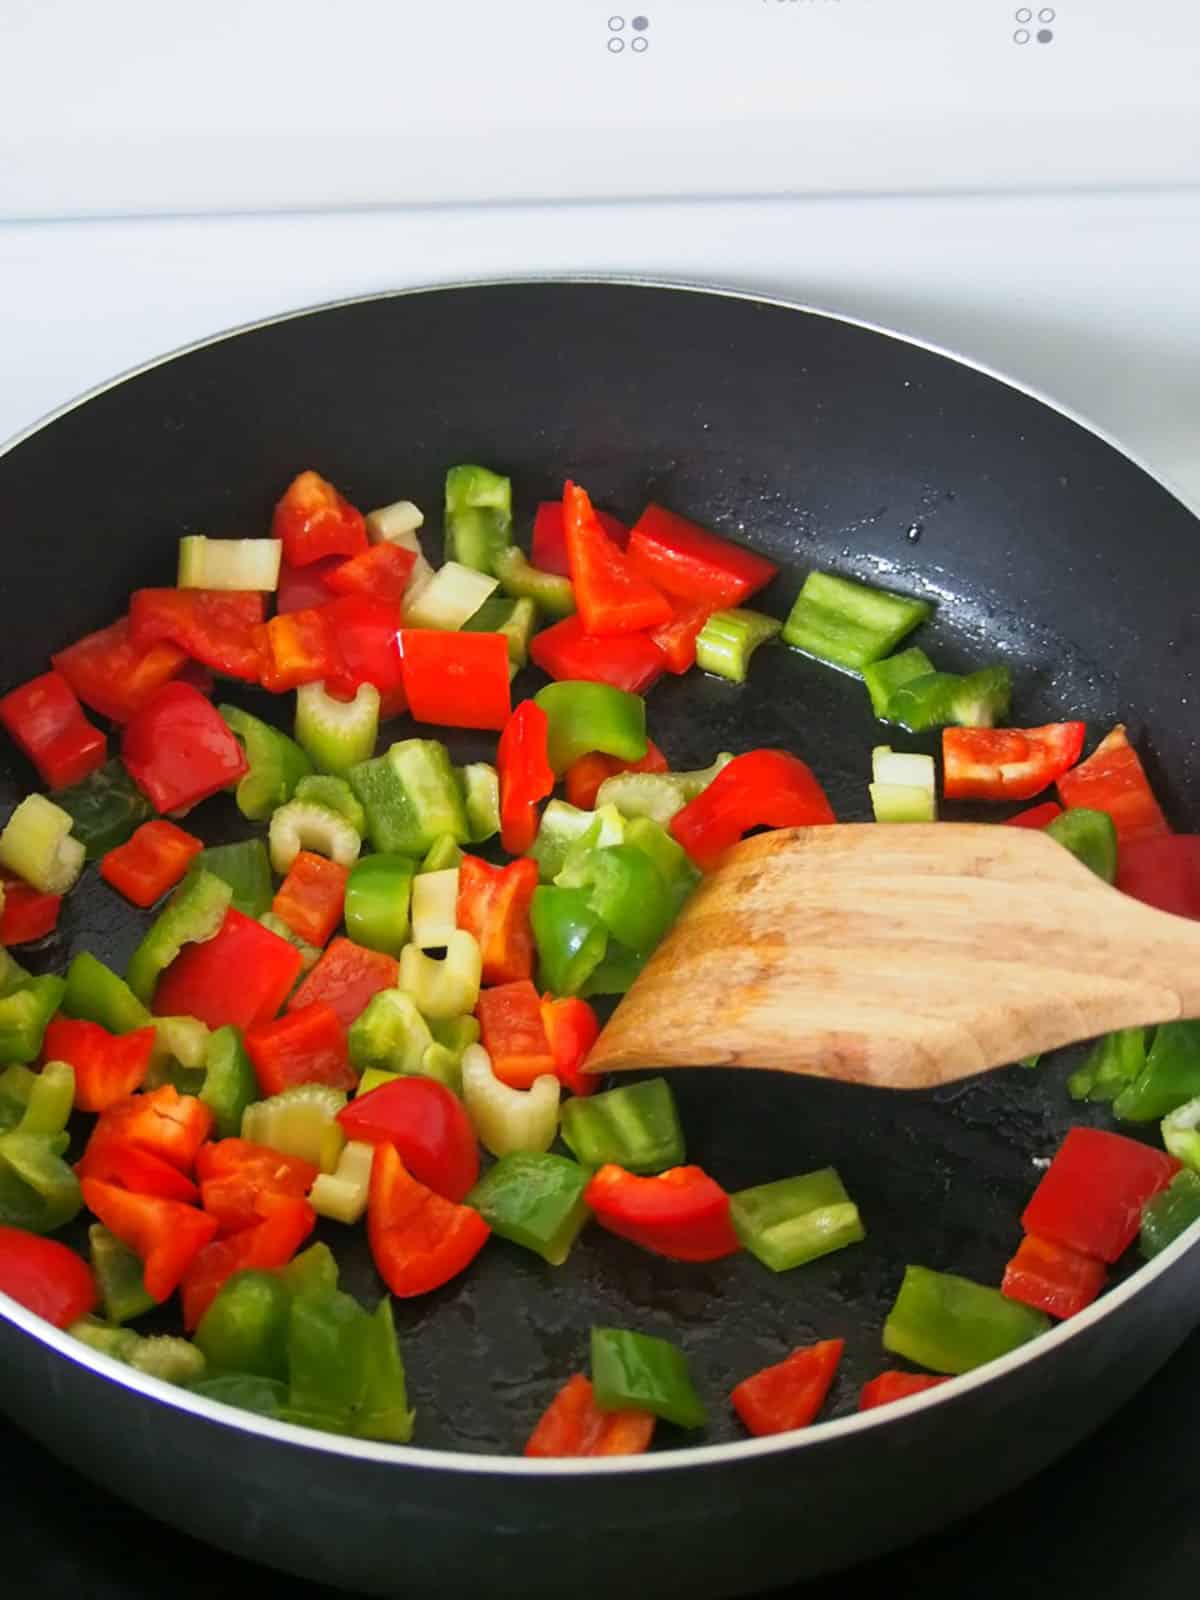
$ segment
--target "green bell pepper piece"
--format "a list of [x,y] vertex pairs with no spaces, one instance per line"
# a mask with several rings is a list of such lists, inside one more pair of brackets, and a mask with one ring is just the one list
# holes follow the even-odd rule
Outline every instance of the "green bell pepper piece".
[[1200,1174],[1188,1167],[1175,1175],[1167,1189],[1154,1196],[1143,1209],[1138,1248],[1144,1258],[1149,1259],[1166,1249],[1183,1231],[1200,1218]]
[[615,939],[633,951],[647,955],[656,947],[674,919],[675,905],[653,860],[644,852],[627,843],[594,850],[586,873],[591,885],[590,905]]
[[0,946],[0,998],[5,998],[26,986],[31,980],[32,974],[19,963],[6,948]]
[[512,544],[512,502],[511,480],[479,465],[462,464],[448,469],[445,481],[445,558],[482,572],[495,575],[497,557]]
[[756,611],[744,608],[732,608],[711,614],[696,640],[696,664],[701,670],[740,684],[746,681],[751,658],[757,647],[778,635],[782,625],[778,620]]
[[74,1099],[74,1071],[68,1064],[50,1061],[36,1076],[20,1123],[0,1137],[0,1223],[38,1233],[48,1233],[72,1220],[81,1207],[82,1201],[78,1178],[63,1158],[69,1140],[65,1130]]
[[394,854],[374,854],[361,858],[353,867],[347,881],[344,903],[344,920],[349,938],[356,944],[397,956],[409,940],[411,891],[415,869],[413,861],[406,856]]
[[511,598],[532,600],[540,612],[557,619],[562,619],[573,614],[576,609],[574,590],[569,578],[546,572],[532,565],[524,553],[517,546],[511,546],[496,557],[494,564],[494,575],[498,578],[502,592]]
[[568,1147],[583,1166],[596,1169],[610,1162],[640,1175],[653,1174],[683,1164],[685,1157],[684,1138],[672,1091],[665,1078],[656,1077],[586,1097],[572,1097],[563,1103],[561,1114],[561,1136]]
[[497,769],[487,762],[467,763],[456,771],[463,796],[468,833],[467,843],[482,843],[494,837],[500,830],[499,803],[499,782]]
[[312,765],[307,755],[295,741],[278,729],[234,705],[222,704],[216,709],[243,747],[250,768],[237,784],[235,798],[239,811],[249,820],[266,822],[277,808],[291,800],[300,781],[312,772]]
[[202,1317],[193,1338],[213,1369],[282,1380],[287,1377],[287,1342],[292,1296],[284,1282],[273,1272],[248,1269],[234,1274],[224,1283]]
[[351,1062],[359,1072],[373,1069],[407,1075],[425,1075],[422,1064],[425,1054],[434,1041],[428,1025],[410,996],[396,989],[384,989],[375,994],[359,1017],[350,1025],[348,1045]]
[[1004,1355],[1052,1326],[1047,1316],[967,1278],[909,1265],[883,1331],[884,1348],[932,1371],[954,1374],[965,1372]]
[[221,927],[232,900],[232,891],[228,883],[209,872],[199,871],[186,877],[171,897],[131,957],[126,977],[130,989],[143,1003],[150,1004],[159,975],[176,957],[185,943],[205,941],[215,936]]
[[406,1443],[412,1438],[414,1415],[408,1404],[406,1378],[394,1324],[391,1299],[382,1298],[369,1319],[363,1346],[363,1381],[353,1431],[357,1437],[395,1443]]
[[595,822],[595,814],[555,798],[548,801],[543,810],[535,838],[527,853],[538,865],[540,878],[543,882],[552,881],[562,869],[571,846],[585,837]]
[[66,989],[65,980],[54,976],[30,977],[17,988],[0,999],[0,1065],[32,1062],[38,1058],[47,1025],[59,1007]]
[[66,989],[61,1003],[63,1011],[69,1016],[98,1023],[113,1033],[125,1033],[150,1025],[153,1020],[149,1011],[120,977],[89,952],[81,951],[72,960],[66,974]]
[[563,888],[539,885],[532,898],[531,922],[539,958],[539,986],[559,996],[577,994],[587,979],[604,957],[608,946],[608,933],[604,924],[591,907],[591,892],[585,888]]
[[628,991],[648,960],[648,955],[636,952],[610,938],[608,949],[605,957],[589,976],[580,992],[581,997],[624,995]]
[[458,843],[467,843],[470,835],[463,795],[444,745],[433,740],[411,739],[393,744],[385,754],[351,768],[348,780],[366,810],[368,835],[375,851],[419,856],[425,853],[439,836],[449,833]]
[[573,1160],[547,1153],[513,1153],[501,1157],[469,1192],[464,1202],[479,1211],[494,1233],[541,1255],[550,1265],[561,1266],[591,1214],[582,1197],[592,1174]]
[[110,1323],[121,1324],[152,1310],[156,1303],[144,1288],[143,1264],[139,1256],[101,1224],[95,1222],[88,1230],[90,1260],[105,1316]]
[[291,1305],[287,1337],[289,1396],[284,1414],[288,1420],[372,1439],[403,1443],[411,1439],[413,1416],[408,1408],[405,1378],[389,1300],[383,1299],[371,1316],[354,1299],[339,1291],[296,1298]]
[[423,1052],[419,1073],[412,1074],[436,1079],[457,1096],[462,1097],[462,1052],[456,1053],[436,1040]]
[[140,825],[154,817],[154,809],[130,777],[122,762],[114,757],[78,783],[55,793],[55,803],[72,817],[72,836],[85,846],[87,860],[95,860],[127,841]]
[[292,1296],[322,1296],[338,1289],[339,1273],[336,1258],[325,1242],[317,1242],[298,1254],[283,1267],[275,1270],[275,1274],[285,1286]]
[[1170,1112],[1161,1122],[1161,1131],[1164,1145],[1168,1152],[1186,1166],[1200,1173],[1200,1096],[1190,1100]]
[[694,1388],[684,1354],[666,1340],[628,1330],[596,1327],[591,1331],[591,1374],[595,1402],[600,1410],[636,1409],[650,1412],[683,1428],[703,1428],[707,1422],[707,1412]]
[[1126,1087],[1134,1082],[1143,1071],[1146,1055],[1146,1030],[1140,1026],[1113,1032],[1098,1039],[1083,1063],[1067,1080],[1068,1092],[1074,1100],[1111,1101]]
[[629,821],[624,830],[624,843],[631,848],[640,850],[649,857],[658,870],[674,906],[675,916],[703,876],[683,848],[661,825],[646,817],[638,817]]
[[204,1378],[188,1385],[190,1391],[205,1398],[271,1418],[278,1418],[287,1401],[287,1385],[280,1381],[244,1374],[222,1374],[217,1376]]
[[593,751],[607,754],[627,762],[639,762],[647,753],[645,701],[639,696],[605,684],[586,681],[560,681],[549,684],[535,696],[535,702],[545,713],[548,720],[548,761],[558,777],[577,759]]
[[909,682],[933,673],[935,669],[928,656],[918,646],[910,648],[863,667],[862,677],[869,694],[875,716],[881,720],[887,720],[887,711],[890,698],[896,691]]
[[323,773],[304,777],[297,784],[293,798],[303,803],[319,805],[340,815],[362,838],[366,833],[367,823],[366,812],[345,778]]
[[481,1031],[478,1019],[471,1015],[463,1015],[452,1018],[432,1021],[428,1024],[434,1041],[459,1058],[468,1046],[479,1042]]
[[808,575],[781,632],[784,642],[810,656],[854,674],[891,653],[902,638],[932,613],[931,603],[816,570]]
[[596,809],[612,804],[627,819],[645,816],[667,828],[673,816],[707,787],[733,756],[723,751],[709,768],[689,772],[645,773],[628,772],[615,774],[600,785],[595,802]]
[[1087,808],[1069,808],[1054,818],[1043,831],[1067,849],[1106,883],[1115,884],[1117,869],[1117,836],[1114,822],[1108,813]]
[[228,884],[232,892],[231,906],[247,917],[256,919],[271,909],[274,891],[270,865],[265,842],[260,836],[238,842],[204,849],[195,858],[189,869],[189,875],[204,871]]
[[229,1024],[213,1031],[206,1042],[203,1081],[197,1096],[213,1112],[215,1136],[222,1139],[239,1136],[245,1108],[258,1098],[259,1090],[255,1073],[237,1028]]
[[527,665],[529,644],[537,625],[538,616],[535,602],[529,598],[499,598],[493,596],[484,602],[462,627],[464,632],[497,632],[503,634],[506,640],[510,662],[518,668]]
[[433,843],[416,871],[417,875],[458,868],[461,864],[463,854],[457,842],[449,835],[442,835]]
[[858,1209],[848,1195],[835,1168],[829,1167],[803,1175],[743,1190],[730,1196],[730,1214],[734,1229],[743,1245],[773,1272],[786,1271],[866,1238]]
[[0,1132],[6,1132],[17,1126],[23,1117],[38,1076],[23,1065],[13,1063],[0,1072]]
[[1121,1120],[1138,1121],[1159,1120],[1200,1094],[1200,1019],[1162,1024],[1157,1028],[1142,1071],[1134,1081],[1123,1088],[1113,1103],[1114,1114]]
[[913,733],[946,726],[991,727],[1007,715],[1011,698],[1011,678],[1008,667],[997,665],[967,675],[933,672],[906,680],[893,692],[887,703],[884,720],[897,724]]

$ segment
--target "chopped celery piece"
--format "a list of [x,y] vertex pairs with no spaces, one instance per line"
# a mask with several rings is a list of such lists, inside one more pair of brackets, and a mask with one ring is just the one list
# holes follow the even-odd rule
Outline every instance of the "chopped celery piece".
[[395,743],[383,755],[352,767],[348,779],[366,811],[369,838],[375,851],[421,856],[441,834],[449,834],[460,842],[468,841],[469,831],[463,796],[444,745],[436,741],[413,738]]
[[412,881],[411,920],[413,942],[422,950],[445,948],[457,925],[456,919],[459,873],[456,867],[439,871],[419,873]]
[[456,1054],[445,1046],[435,1041],[423,1053],[419,1075],[436,1079],[456,1095],[462,1096],[461,1054]]
[[568,845],[560,867],[554,876],[554,883],[560,888],[576,888],[592,883],[592,858],[595,851],[624,843],[625,821],[618,809],[612,804],[603,804],[593,812],[582,814],[590,820],[586,830]]
[[221,703],[217,710],[243,747],[250,768],[238,783],[235,794],[238,809],[248,820],[263,821],[268,819],[276,808],[290,800],[300,781],[313,771],[308,757],[295,741],[276,728],[236,706]]
[[0,864],[44,894],[63,895],[74,885],[82,870],[86,854],[84,844],[71,835],[73,817],[42,794],[31,794],[19,803],[0,834]]
[[399,989],[411,995],[422,1015],[430,1020],[442,1020],[474,1011],[478,998],[482,973],[482,960],[479,946],[473,936],[464,930],[455,930],[447,942],[445,959],[439,961],[428,956],[411,943],[400,954]]
[[611,804],[627,819],[644,815],[666,828],[677,812],[704,790],[733,758],[732,753],[720,753],[711,766],[698,771],[659,773],[619,773],[603,781],[596,795],[595,807]]
[[893,593],[828,573],[812,572],[807,578],[782,629],[783,642],[815,658],[858,675],[864,667],[890,654],[898,642],[933,611],[929,602]]
[[125,1358],[129,1365],[146,1374],[172,1384],[185,1385],[201,1380],[206,1374],[206,1362],[202,1353],[189,1340],[167,1334],[141,1338]]
[[478,610],[462,625],[463,631],[498,632],[505,636],[511,663],[519,668],[527,665],[529,643],[537,625],[537,607],[530,598],[513,599],[492,597],[484,601]]
[[562,1265],[591,1214],[583,1196],[591,1175],[588,1170],[565,1157],[544,1153],[515,1153],[504,1156],[476,1183],[464,1202],[479,1211],[494,1233],[541,1255],[552,1266]]
[[1164,1144],[1168,1152],[1187,1167],[1200,1173],[1200,1096],[1189,1100],[1169,1113],[1161,1122],[1161,1131]]
[[248,539],[236,540],[214,539],[201,535],[189,535],[180,539],[177,587],[222,590],[274,592],[278,587],[282,556],[282,542],[274,539]]
[[990,727],[1007,714],[1011,696],[1010,674],[1006,666],[993,666],[966,676],[935,671],[907,680],[893,692],[886,706],[886,720],[914,732],[945,726]]
[[294,732],[297,742],[321,772],[344,777],[354,765],[369,758],[374,750],[379,727],[381,696],[375,685],[365,682],[359,685],[352,700],[343,702],[328,694],[322,681],[301,685],[297,690]]
[[1106,883],[1114,884],[1117,873],[1118,845],[1115,825],[1109,813],[1086,808],[1068,808],[1043,828],[1045,832],[1073,854]]
[[488,599],[497,586],[496,578],[452,560],[437,570],[412,602],[405,607],[405,626],[415,629],[457,630],[462,628]]
[[109,1323],[123,1323],[152,1310],[156,1303],[144,1288],[142,1259],[99,1222],[89,1226],[88,1235],[90,1260],[104,1314]]
[[512,501],[510,480],[486,468],[471,463],[451,467],[446,473],[444,502],[445,549],[448,560],[486,574],[494,573],[496,558],[512,544]]
[[391,542],[416,551],[420,547],[413,537],[424,524],[424,514],[411,500],[400,500],[368,513],[365,519],[366,529],[371,543]]
[[1068,1093],[1075,1100],[1110,1101],[1139,1076],[1145,1064],[1146,1050],[1146,1030],[1142,1026],[1116,1031],[1098,1039],[1083,1063],[1067,1080]]
[[72,836],[84,845],[87,860],[95,860],[128,840],[140,825],[154,816],[153,809],[118,758],[114,758],[74,785],[56,792],[55,803],[72,817]]
[[522,551],[515,546],[510,546],[496,558],[494,567],[502,592],[511,598],[532,600],[541,611],[554,618],[561,619],[574,614],[576,607],[573,586],[569,578],[545,572],[533,566]]
[[866,1238],[860,1216],[834,1168],[829,1167],[798,1177],[785,1179],[737,1192],[730,1197],[730,1214],[735,1231],[744,1246],[774,1272],[786,1271]]
[[234,843],[205,849],[196,856],[189,869],[190,874],[205,870],[230,886],[233,907],[247,917],[257,918],[270,909],[274,892],[269,859],[264,842],[259,836]]
[[344,817],[361,837],[366,836],[366,812],[346,779],[328,774],[311,774],[302,778],[296,787],[294,798],[302,802],[322,805]]
[[150,1012],[120,977],[89,952],[81,951],[72,960],[66,974],[66,988],[61,1007],[69,1016],[98,1023],[113,1033],[125,1033],[148,1025],[151,1020]]
[[270,861],[275,873],[285,876],[302,849],[314,851],[345,867],[353,867],[361,851],[362,839],[344,816],[325,805],[294,799],[278,809],[272,816],[269,828]]
[[418,875],[439,872],[458,868],[462,860],[462,852],[457,842],[449,835],[441,835],[433,844],[416,870]]
[[466,820],[466,838],[460,842],[483,843],[499,833],[499,780],[496,768],[488,763],[480,762],[467,764],[458,770],[458,777],[463,794]]
[[[66,1127],[75,1095],[74,1070],[67,1063],[50,1061],[34,1077],[19,1122],[0,1136],[0,1223],[44,1235],[70,1223],[82,1206],[79,1179],[63,1158],[69,1142]],[[61,980],[46,978],[32,980],[31,984],[59,984],[61,993]],[[1,1059],[12,1060],[7,1053]]]
[[321,1165],[323,1156],[328,1156],[327,1134],[336,1126],[337,1113],[346,1105],[346,1095],[326,1085],[310,1083],[295,1086],[267,1099],[254,1102],[246,1106],[242,1117],[241,1138]]
[[489,1055],[480,1045],[471,1045],[464,1052],[462,1059],[462,1080],[463,1098],[472,1123],[480,1140],[493,1155],[500,1157],[519,1152],[545,1152],[553,1142],[558,1124],[560,1092],[560,1081],[552,1075],[543,1075],[527,1090],[512,1089],[495,1077]]
[[556,798],[552,798],[543,810],[535,839],[527,853],[538,865],[540,879],[551,882],[562,869],[571,846],[587,835],[595,820],[594,813],[583,810]]
[[125,1362],[140,1342],[140,1336],[134,1330],[121,1327],[111,1326],[92,1317],[85,1317],[71,1324],[66,1332],[90,1348],[115,1360]]
[[0,947],[0,998],[8,996],[28,984],[32,975],[18,963],[7,949]]
[[185,877],[130,958],[126,979],[134,994],[146,1004],[150,1004],[159,975],[176,957],[185,943],[207,941],[219,932],[231,903],[232,893],[229,885],[211,873],[200,871]]
[[359,1141],[348,1141],[343,1149],[334,1172],[320,1174],[309,1193],[309,1200],[318,1215],[347,1224],[357,1223],[366,1212],[374,1149],[373,1145]]
[[411,996],[397,989],[384,989],[373,995],[363,1012],[350,1026],[348,1040],[350,1060],[358,1071],[383,1070],[390,1074],[422,1075],[421,1066],[424,1053],[434,1041],[428,1024]]
[[568,1099],[563,1109],[562,1138],[581,1164],[595,1169],[611,1162],[639,1175],[653,1174],[683,1164],[685,1157],[684,1138],[672,1091],[665,1078],[657,1077],[589,1096]]
[[869,694],[875,717],[885,720],[890,699],[896,691],[911,680],[932,674],[935,670],[928,656],[918,647],[911,647],[898,653],[865,665],[862,670],[862,677]]
[[363,1072],[355,1089],[355,1097],[359,1098],[369,1093],[373,1090],[395,1080],[403,1074],[373,1067],[369,1067]]
[[752,655],[759,646],[777,635],[783,626],[778,620],[749,609],[735,608],[712,613],[696,640],[696,663],[702,670],[738,683],[745,682]]
[[469,1014],[446,1019],[433,1020],[429,1026],[434,1040],[458,1059],[469,1045],[479,1042],[481,1031],[478,1019]]
[[[197,1018],[185,1016],[151,1018],[156,1035],[144,1086],[151,1089],[175,1080],[177,1068],[190,1073],[203,1068],[210,1036],[209,1028]],[[176,1087],[185,1092],[177,1082]]]
[[929,755],[898,753],[885,746],[878,746],[872,751],[873,781],[869,787],[875,820],[881,823],[936,821],[937,816],[935,760]]
[[297,934],[273,910],[264,913],[257,919],[261,925],[285,940],[300,951],[302,963],[301,972],[306,973],[313,967],[322,954],[321,948],[310,944]]

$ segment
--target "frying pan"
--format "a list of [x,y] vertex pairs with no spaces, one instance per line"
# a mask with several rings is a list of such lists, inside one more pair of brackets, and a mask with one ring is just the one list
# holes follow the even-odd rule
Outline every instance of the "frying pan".
[[[642,1596],[744,1594],[848,1564],[917,1537],[1002,1493],[1068,1449],[1138,1389],[1200,1319],[1200,1241],[1194,1229],[1067,1325],[947,1387],[862,1417],[852,1414],[858,1385],[886,1365],[879,1332],[906,1260],[997,1282],[1040,1167],[1072,1122],[1106,1122],[1106,1109],[1072,1106],[1063,1088],[1070,1052],[1031,1073],[1018,1066],[936,1092],[896,1095],[778,1075],[683,1070],[673,1077],[692,1158],[732,1188],[835,1163],[867,1220],[867,1242],[778,1278],[744,1255],[703,1267],[662,1262],[594,1229],[559,1270],[497,1240],[459,1282],[396,1311],[418,1417],[417,1448],[362,1444],[263,1420],[181,1393],[85,1349],[0,1296],[0,1406],[65,1459],[154,1515],[235,1552],[325,1582],[377,1594],[607,1594],[623,1583]],[[1153,781],[1176,825],[1196,827],[1200,772],[1190,667],[1197,641],[1195,519],[1144,471],[1083,426],[1001,380],[891,334],[778,303],[663,286],[541,281],[435,290],[341,304],[220,338],[137,373],[33,431],[0,457],[0,521],[14,550],[0,587],[0,682],[9,686],[43,669],[48,652],[119,615],[132,587],[173,581],[176,540],[186,530],[227,537],[261,534],[283,483],[313,464],[363,507],[409,496],[435,515],[447,464],[478,459],[510,472],[525,514],[574,474],[602,505],[631,517],[652,497],[766,551],[783,570],[759,604],[781,615],[809,567],[829,566],[938,600],[927,648],[949,668],[1000,658],[1012,663],[1023,722],[1085,716],[1094,737],[1121,718],[1135,729]],[[692,674],[652,690],[649,724],[675,766],[700,766],[720,750],[784,744],[816,766],[842,819],[863,818],[872,727],[860,684],[774,647],[758,656],[745,689]],[[531,1464],[517,1454],[535,1419],[566,1376],[583,1367],[592,1323],[637,1327],[681,1343],[714,1419],[699,1445],[664,1428],[660,1448],[637,1460]],[[829,1420],[793,1437],[745,1441],[724,1400],[735,1381],[814,1337],[847,1339]],[[56,969],[81,947],[122,966],[144,921],[88,875],[38,964]],[[369,1301],[381,1291],[359,1230],[348,1240],[330,1223],[348,1289]],[[224,796],[195,816],[211,841],[249,832]],[[1,779],[6,806],[32,786],[32,774],[8,751]],[[490,740],[462,735],[454,758],[488,753]]]

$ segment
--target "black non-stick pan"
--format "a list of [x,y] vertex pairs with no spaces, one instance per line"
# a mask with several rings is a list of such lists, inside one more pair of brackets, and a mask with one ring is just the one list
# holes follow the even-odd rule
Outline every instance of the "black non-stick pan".
[[[856,1417],[857,1387],[885,1366],[879,1330],[907,1261],[996,1282],[1019,1237],[1018,1217],[1043,1164],[1071,1123],[1108,1117],[1066,1098],[1067,1053],[1032,1072],[1016,1066],[939,1092],[901,1095],[780,1076],[702,1070],[674,1075],[691,1157],[731,1188],[835,1163],[866,1218],[867,1242],[779,1278],[744,1256],[702,1267],[667,1263],[594,1229],[558,1271],[499,1241],[446,1290],[396,1309],[418,1417],[416,1448],[364,1445],[268,1422],[190,1397],[92,1354],[8,1302],[0,1319],[0,1404],[66,1459],[154,1514],[234,1551],[327,1582],[377,1593],[738,1595],[851,1562],[927,1531],[998,1495],[1072,1445],[1138,1388],[1200,1318],[1200,1242],[1190,1234],[1052,1335],[931,1395]],[[363,508],[409,497],[425,508],[436,549],[444,469],[474,459],[511,473],[524,519],[572,474],[603,504],[632,518],[651,497],[767,552],[783,570],[759,603],[782,616],[807,569],[826,566],[937,600],[927,648],[950,668],[1001,659],[1012,665],[1021,722],[1086,717],[1091,739],[1127,721],[1175,826],[1200,823],[1200,757],[1194,704],[1200,526],[1152,477],[1082,426],[1002,381],[892,335],[819,314],[731,295],[623,284],[542,282],[437,290],[354,302],[271,323],[201,346],[114,385],[27,436],[0,458],[0,521],[7,547],[0,593],[0,683],[8,687],[44,669],[47,653],[120,614],[132,587],[171,582],[180,534],[261,535],[280,490],[299,468],[315,466]],[[650,730],[675,765],[699,766],[719,751],[783,744],[815,766],[843,820],[864,818],[873,726],[860,684],[774,646],[759,653],[745,688],[693,674],[661,683],[649,696]],[[534,1420],[566,1377],[584,1366],[592,1323],[635,1327],[681,1343],[714,1418],[699,1442],[664,1427],[656,1450],[632,1462],[526,1463],[518,1454]],[[726,1405],[732,1383],[811,1339],[837,1336],[847,1345],[828,1420],[800,1435],[748,1442]],[[59,933],[38,961],[54,969],[83,947],[121,966],[143,921],[92,880],[67,899]],[[381,1291],[361,1234],[333,1226],[347,1287],[369,1301]],[[212,840],[247,831],[222,798],[193,815]],[[31,787],[31,773],[5,752],[4,803]],[[488,752],[489,740],[464,735],[457,752]]]

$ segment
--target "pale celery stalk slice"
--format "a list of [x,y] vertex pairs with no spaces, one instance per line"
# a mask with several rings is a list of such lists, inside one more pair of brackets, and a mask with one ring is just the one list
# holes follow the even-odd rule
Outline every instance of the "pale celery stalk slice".
[[446,1020],[475,1010],[478,1000],[482,971],[482,961],[479,945],[470,933],[456,929],[447,942],[445,958],[438,962],[411,943],[401,951],[398,988],[411,996],[422,1015],[430,1020]]
[[360,683],[352,701],[339,701],[327,693],[323,681],[300,685],[297,691],[294,731],[296,740],[320,772],[344,777],[352,766],[373,756],[378,732],[381,700],[379,689],[370,683]]
[[459,875],[457,867],[419,874],[413,880],[411,906],[412,941],[422,950],[444,948],[457,927],[456,917]]
[[340,1132],[336,1123],[337,1113],[346,1105],[346,1094],[325,1085],[309,1083],[293,1087],[267,1099],[251,1103],[243,1113],[241,1131],[242,1139],[322,1165],[322,1155],[329,1156],[328,1136],[331,1129]]
[[414,599],[405,598],[404,621],[408,627],[447,630],[457,630],[476,613],[498,586],[496,578],[454,561],[447,561],[420,590]]
[[878,746],[872,751],[873,781],[869,787],[875,820],[882,823],[909,822],[931,822],[937,820],[936,777],[934,759],[929,755],[893,752],[889,746]]
[[556,1077],[549,1075],[540,1076],[528,1090],[512,1089],[495,1077],[489,1054],[477,1043],[464,1050],[462,1061],[462,1087],[465,1104],[475,1130],[484,1146],[497,1157],[518,1152],[545,1152],[554,1141],[559,1117],[560,1084]]
[[278,587],[282,555],[282,542],[274,539],[254,539],[234,540],[212,539],[202,535],[190,535],[180,539],[177,587],[240,591],[275,591]]
[[73,817],[42,794],[31,794],[17,805],[0,835],[0,864],[38,890],[46,894],[64,895],[75,883],[84,867],[85,845],[71,836]]
[[309,1200],[318,1215],[350,1225],[359,1221],[366,1211],[374,1150],[373,1145],[360,1141],[349,1141],[343,1148],[335,1170],[331,1173],[322,1173],[310,1189]]
[[281,876],[286,875],[301,850],[307,849],[323,855],[344,867],[351,867],[359,856],[362,840],[346,818],[326,805],[294,800],[274,812],[269,827],[269,845],[272,869]]

